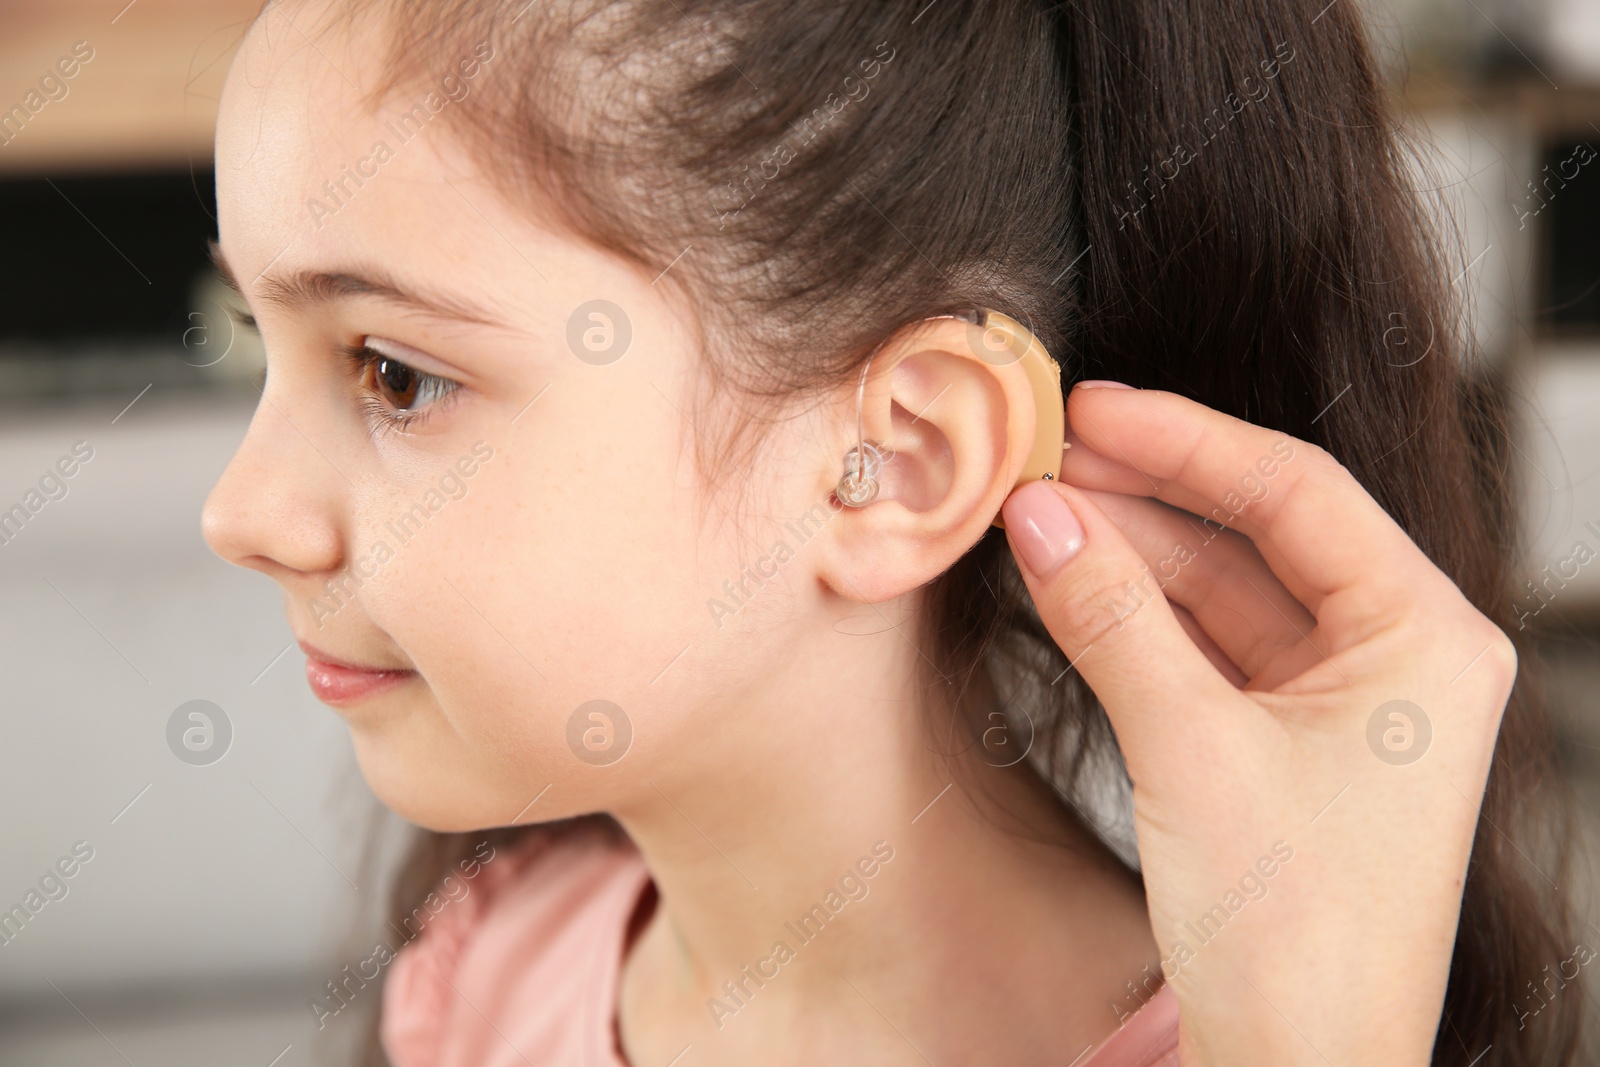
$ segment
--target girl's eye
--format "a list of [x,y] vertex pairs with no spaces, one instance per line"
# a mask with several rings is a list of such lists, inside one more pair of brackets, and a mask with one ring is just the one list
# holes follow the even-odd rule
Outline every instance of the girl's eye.
[[404,430],[416,424],[440,401],[450,398],[461,386],[452,380],[420,371],[383,351],[369,337],[360,346],[346,346],[346,354],[355,366],[361,388],[366,394],[364,407],[378,429],[390,428]]
[[422,376],[406,365],[396,360],[380,357],[372,365],[372,378],[378,391],[388,403],[398,411],[409,410],[415,405],[419,388],[422,383]]

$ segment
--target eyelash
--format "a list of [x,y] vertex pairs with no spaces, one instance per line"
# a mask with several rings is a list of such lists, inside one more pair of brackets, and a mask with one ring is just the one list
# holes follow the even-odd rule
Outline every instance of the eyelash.
[[[372,427],[373,436],[390,431],[405,433],[422,424],[440,405],[452,399],[460,388],[459,382],[424,372],[363,345],[337,345],[338,349],[366,392],[361,401],[361,409]],[[369,376],[377,373],[377,364],[386,359],[406,369],[416,380],[416,392],[435,395],[433,399],[421,406],[402,410],[393,408],[382,399],[368,383]],[[257,320],[247,312],[233,311],[233,316],[241,325],[252,329],[257,328]]]

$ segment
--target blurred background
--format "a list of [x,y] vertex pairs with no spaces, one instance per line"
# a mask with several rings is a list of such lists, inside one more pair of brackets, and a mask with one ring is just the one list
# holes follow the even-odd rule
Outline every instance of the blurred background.
[[[346,1064],[374,995],[330,1019],[307,1007],[337,974],[372,950],[362,922],[385,891],[385,870],[404,829],[376,805],[357,772],[343,725],[311,698],[273,585],[215,560],[199,537],[200,506],[248,425],[263,357],[252,336],[233,327],[203,244],[216,231],[211,151],[216,102],[235,44],[261,0],[6,0],[0,7],[0,451],[0,909],[44,899],[25,924],[0,927],[0,1066]],[[1397,103],[1427,148],[1417,178],[1453,235],[1457,290],[1470,306],[1483,359],[1514,405],[1523,548],[1517,596],[1548,660],[1564,761],[1591,826],[1600,808],[1600,565],[1585,565],[1600,549],[1600,11],[1596,0],[1369,0],[1368,12]],[[1600,948],[1600,913],[1586,903],[1593,948]]]

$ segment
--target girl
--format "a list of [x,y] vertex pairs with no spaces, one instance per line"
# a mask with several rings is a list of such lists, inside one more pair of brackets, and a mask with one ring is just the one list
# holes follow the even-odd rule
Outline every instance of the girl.
[[[265,7],[232,64],[217,130],[218,262],[247,300],[270,353],[262,404],[204,513],[215,550],[278,581],[316,693],[346,718],[365,777],[389,807],[434,832],[401,882],[380,1036],[396,1067],[481,1064],[1560,1064],[1575,1055],[1577,994],[1522,1012],[1521,989],[1573,954],[1557,834],[1530,830],[1555,797],[1547,725],[1516,674],[1521,639],[1508,627],[1509,509],[1494,394],[1458,361],[1464,345],[1352,4],[1307,0],[880,0],[304,1]],[[1020,477],[1055,402],[989,339],[996,314],[1059,358],[1076,386],[1058,480]],[[845,507],[842,473],[877,487]]]

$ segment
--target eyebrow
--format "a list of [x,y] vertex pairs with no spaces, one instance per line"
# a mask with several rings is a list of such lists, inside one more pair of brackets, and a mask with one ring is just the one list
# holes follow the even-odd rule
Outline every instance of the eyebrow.
[[[504,328],[504,321],[478,305],[456,296],[403,285],[386,272],[372,266],[331,271],[300,270],[282,274],[264,274],[257,279],[261,301],[288,314],[358,296],[371,296],[430,316]],[[211,239],[207,243],[210,261],[225,284],[244,300],[246,294],[223,254],[218,241]]]

